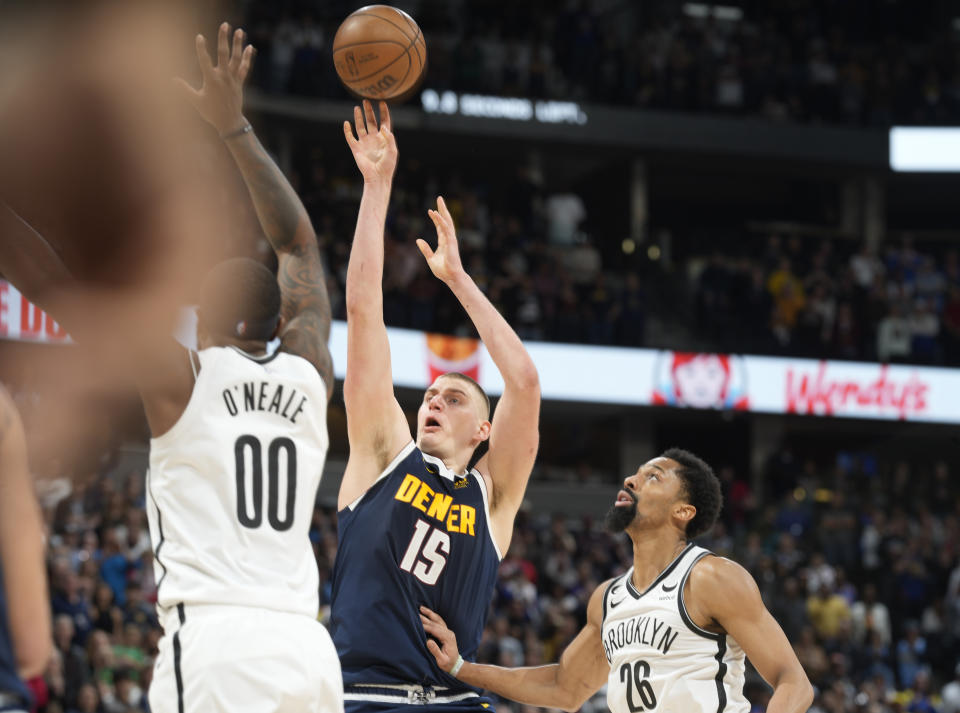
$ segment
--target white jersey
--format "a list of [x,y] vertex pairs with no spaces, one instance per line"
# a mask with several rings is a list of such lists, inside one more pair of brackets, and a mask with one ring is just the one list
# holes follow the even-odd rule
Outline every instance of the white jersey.
[[154,545],[159,607],[163,610],[182,604],[243,605],[317,617],[319,605],[319,575],[308,533],[328,446],[326,422],[327,389],[316,369],[303,358],[283,352],[257,358],[232,347],[212,347],[198,353],[200,368],[189,403],[173,428],[151,441],[147,494],[149,524]]
[[742,649],[732,637],[705,631],[692,622],[685,609],[683,592],[690,570],[697,561],[711,552],[690,543],[644,592],[639,592],[632,582],[633,568],[610,583],[603,597],[602,641],[610,668],[607,691],[607,704],[612,713],[639,713],[644,710],[662,713],[748,713],[750,705],[743,695],[745,657]]

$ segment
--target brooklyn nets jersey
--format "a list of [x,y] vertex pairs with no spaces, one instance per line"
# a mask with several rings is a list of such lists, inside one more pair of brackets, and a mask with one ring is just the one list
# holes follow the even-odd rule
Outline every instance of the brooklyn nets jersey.
[[706,631],[692,622],[685,609],[683,591],[691,569],[698,560],[712,553],[690,543],[644,592],[639,592],[632,583],[633,568],[610,584],[604,594],[602,636],[603,644],[610,669],[607,692],[607,704],[612,713],[639,713],[644,710],[661,713],[746,713],[751,709],[743,694],[745,656],[739,644],[731,637]]
[[326,386],[314,367],[303,358],[282,352],[255,358],[233,347],[212,347],[190,356],[199,360],[199,369],[190,401],[177,423],[168,432],[151,440],[150,469],[147,478],[148,512],[158,585],[158,605],[165,609],[182,603],[253,606],[316,617],[318,610],[318,571],[308,534],[316,496],[328,447]]

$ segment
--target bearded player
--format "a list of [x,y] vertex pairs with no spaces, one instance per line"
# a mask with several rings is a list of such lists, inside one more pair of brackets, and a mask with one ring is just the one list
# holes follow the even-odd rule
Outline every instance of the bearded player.
[[426,608],[421,612],[424,631],[435,639],[427,643],[439,666],[466,683],[523,703],[574,711],[606,683],[608,708],[614,713],[636,713],[653,710],[689,713],[748,713],[750,705],[743,695],[745,656],[774,690],[766,710],[770,713],[803,713],[813,701],[813,689],[783,631],[764,606],[756,583],[744,568],[689,541],[713,527],[721,506],[720,483],[706,463],[683,449],[670,449],[626,478],[606,521],[611,532],[626,531],[633,543],[634,565],[624,574],[599,586],[589,600],[586,625],[563,653],[558,664],[512,669],[466,662],[458,651],[457,638],[439,614]]

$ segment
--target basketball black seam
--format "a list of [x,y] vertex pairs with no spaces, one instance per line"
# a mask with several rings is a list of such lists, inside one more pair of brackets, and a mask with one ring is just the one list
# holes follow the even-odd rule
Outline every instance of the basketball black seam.
[[[355,17],[363,16],[367,16],[374,17],[390,24],[399,30],[405,37],[409,38],[404,28],[389,20],[385,18],[375,14],[371,13],[353,13]],[[420,31],[418,27],[418,37],[420,33]],[[414,37],[414,41],[417,39]]]
[[394,44],[406,48],[402,43],[391,40],[372,40],[370,41],[358,42],[347,44],[337,46],[334,52],[338,52],[346,48],[371,44]]
[[[400,81],[401,86],[408,75],[412,66],[412,59],[409,55],[409,49],[414,46],[416,40],[420,35],[419,31],[412,43],[405,48],[403,53],[386,65],[380,68],[376,72],[349,81],[349,85],[360,82],[385,71],[406,54],[409,60],[408,69],[403,77]],[[334,51],[338,52],[346,47],[356,46],[366,44],[376,44],[381,43],[400,44],[400,43],[388,40],[378,40],[360,43],[353,43],[349,45],[341,45]],[[424,66],[421,61],[421,68]]]

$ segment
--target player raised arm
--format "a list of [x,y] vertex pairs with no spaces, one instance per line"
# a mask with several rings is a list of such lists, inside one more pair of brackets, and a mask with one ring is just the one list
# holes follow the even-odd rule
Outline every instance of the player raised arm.
[[51,652],[51,628],[44,558],[44,546],[41,516],[27,465],[24,429],[9,394],[0,386],[0,556],[14,653],[21,678],[30,678],[43,672]]
[[280,331],[281,350],[303,357],[318,369],[330,394],[334,383],[332,360],[327,344],[330,331],[331,315],[323,267],[315,233],[306,210],[288,181],[262,145],[242,112],[243,86],[252,64],[255,51],[252,45],[243,46],[244,32],[239,28],[234,31],[231,46],[230,26],[224,22],[219,28],[216,65],[212,64],[203,35],[196,36],[197,52],[202,75],[202,86],[198,91],[181,79],[177,80],[186,95],[204,119],[216,129],[229,149],[242,175],[254,205],[263,232],[278,256],[278,281],[282,298]]
[[342,509],[362,495],[373,483],[386,466],[411,438],[408,424],[393,392],[390,350],[383,314],[384,228],[398,152],[393,134],[387,105],[381,101],[379,128],[371,103],[364,100],[362,109],[354,107],[354,129],[345,121],[343,127],[346,140],[364,180],[364,186],[347,271],[346,300],[348,336],[348,358],[344,387],[350,456],[340,490],[338,507]]
[[[610,581],[599,586],[592,595],[588,604],[586,625],[562,653],[559,663],[535,667],[509,668],[463,661],[455,675],[461,681],[525,704],[575,711],[607,682],[609,667],[604,650],[601,636],[603,595]],[[425,607],[420,607],[421,621],[427,634],[437,640],[427,639],[427,646],[442,670],[451,671],[459,659],[456,637],[440,616]]]
[[501,552],[506,552],[512,534],[514,517],[519,509],[536,456],[539,440],[540,385],[536,368],[518,336],[462,267],[453,220],[442,197],[437,198],[437,209],[428,213],[437,230],[438,241],[436,250],[432,250],[425,240],[416,241],[434,275],[446,284],[467,312],[504,381],[504,391],[497,405],[491,426],[489,449],[476,466],[477,470],[492,481],[491,517],[493,521],[494,535]]
[[782,629],[763,604],[759,590],[752,576],[740,565],[728,559],[717,557],[706,557],[691,570],[688,585],[691,594],[687,602],[687,610],[693,621],[714,622],[737,641],[758,672],[773,687],[774,692],[767,707],[768,713],[802,713],[808,709],[814,698],[813,689],[795,653]]

